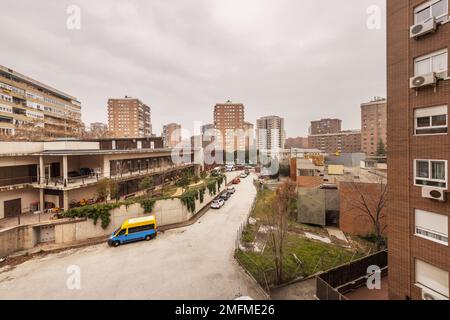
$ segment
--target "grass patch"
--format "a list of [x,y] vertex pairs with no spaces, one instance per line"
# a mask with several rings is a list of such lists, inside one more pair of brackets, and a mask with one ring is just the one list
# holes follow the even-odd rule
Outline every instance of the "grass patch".
[[[299,277],[307,277],[319,272],[328,270],[351,261],[359,258],[364,255],[358,251],[355,255],[354,251],[331,244],[327,244],[312,240],[301,238],[295,235],[288,235],[286,242],[283,271],[284,273],[284,281],[287,282]],[[266,280],[270,286],[275,283],[273,268],[274,268],[271,247],[266,247],[262,254],[253,252],[244,252],[240,250],[236,250],[236,257],[241,263],[247,271],[251,273],[255,279],[264,286]],[[303,265],[299,266],[293,255],[294,254],[302,261]]]

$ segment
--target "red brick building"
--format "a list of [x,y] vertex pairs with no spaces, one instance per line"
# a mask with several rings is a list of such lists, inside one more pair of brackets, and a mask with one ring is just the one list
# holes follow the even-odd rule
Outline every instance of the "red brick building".
[[389,232],[388,236],[389,256],[389,299],[449,299],[450,248],[448,244],[448,237],[450,205],[446,199],[448,194],[448,162],[450,158],[450,138],[448,134],[448,106],[450,102],[450,79],[448,75],[448,48],[450,44],[450,27],[448,9],[448,0],[387,0],[387,18],[388,144],[389,148],[388,165],[388,186],[389,190],[388,217]]
[[[385,191],[385,184],[384,186],[378,183],[343,182],[339,182],[339,188],[340,210],[339,223],[340,229],[344,232],[352,235],[365,236],[371,235],[375,233],[374,225],[367,211],[361,209],[362,205],[361,198],[362,194],[366,200],[372,216],[375,216],[376,209],[378,202],[383,196],[383,191]],[[385,236],[387,233],[387,212],[385,207],[381,212],[380,219],[382,229]]]

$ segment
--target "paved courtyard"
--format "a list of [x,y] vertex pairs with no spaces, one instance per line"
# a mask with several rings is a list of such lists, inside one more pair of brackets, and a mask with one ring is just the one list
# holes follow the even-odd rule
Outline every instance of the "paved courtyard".
[[[111,248],[104,244],[67,251],[28,261],[11,270],[0,270],[0,299],[199,299],[232,299],[241,295],[251,296],[256,299],[263,299],[264,295],[249,277],[241,269],[232,257],[238,228],[245,220],[256,193],[252,181],[253,177],[249,177],[236,187],[237,191],[221,210],[208,212],[195,224],[185,228],[168,231],[160,235],[156,240],[149,242],[142,242]],[[81,275],[81,287],[78,291],[68,289],[67,282],[71,275],[67,272],[79,268]]]

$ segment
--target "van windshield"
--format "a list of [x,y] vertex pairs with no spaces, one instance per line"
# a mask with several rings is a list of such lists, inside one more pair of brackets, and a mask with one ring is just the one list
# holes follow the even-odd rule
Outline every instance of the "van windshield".
[[117,233],[122,229],[120,227],[116,229],[113,234],[116,235],[117,235]]

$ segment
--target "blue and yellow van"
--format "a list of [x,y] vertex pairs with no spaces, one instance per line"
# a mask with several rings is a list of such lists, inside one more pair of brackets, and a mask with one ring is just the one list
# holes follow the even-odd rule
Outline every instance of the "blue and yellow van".
[[155,238],[157,234],[156,224],[156,220],[154,216],[147,216],[149,217],[144,217],[126,220],[122,225],[122,226],[113,232],[108,241],[108,245],[116,247],[122,244],[132,242],[143,240],[148,241]]

